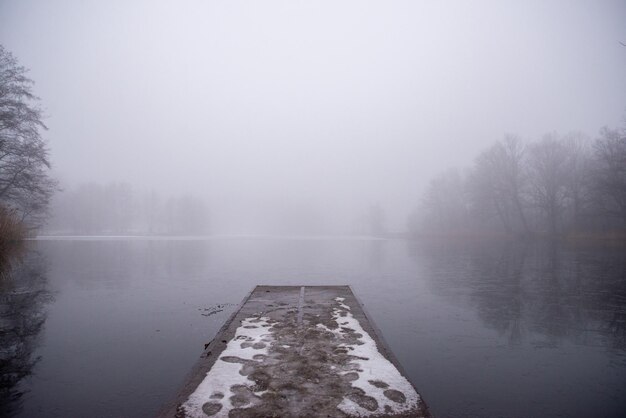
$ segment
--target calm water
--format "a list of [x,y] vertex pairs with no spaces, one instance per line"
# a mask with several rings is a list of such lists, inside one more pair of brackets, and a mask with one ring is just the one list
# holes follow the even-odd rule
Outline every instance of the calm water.
[[351,284],[436,417],[617,417],[626,415],[626,252],[624,248],[557,248],[548,246],[418,244],[399,240],[333,239],[240,239],[152,240],[131,239],[34,241],[22,264],[0,281],[0,371],[3,375],[0,396],[0,415],[30,417],[150,417],[172,397],[203,348],[255,284]]

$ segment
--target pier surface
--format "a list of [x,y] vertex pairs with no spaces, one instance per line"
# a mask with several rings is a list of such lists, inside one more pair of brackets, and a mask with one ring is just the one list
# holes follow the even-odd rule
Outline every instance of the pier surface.
[[174,402],[161,413],[163,417],[430,417],[427,407],[413,386],[401,372],[393,356],[376,333],[373,325],[348,286],[257,286],[209,345]]

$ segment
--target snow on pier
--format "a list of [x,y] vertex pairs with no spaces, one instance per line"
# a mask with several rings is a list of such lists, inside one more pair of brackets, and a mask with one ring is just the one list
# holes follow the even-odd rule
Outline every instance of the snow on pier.
[[382,342],[348,286],[257,286],[210,345],[175,401],[162,412],[161,417],[191,417],[195,418],[218,417],[429,417],[427,407],[413,386],[399,370],[392,355]]

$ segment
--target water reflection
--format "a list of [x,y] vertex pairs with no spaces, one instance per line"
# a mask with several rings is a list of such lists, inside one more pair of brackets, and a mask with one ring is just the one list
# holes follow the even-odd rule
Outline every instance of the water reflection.
[[385,263],[386,253],[385,242],[382,240],[373,239],[368,244],[368,257],[369,267],[376,270],[379,270],[384,267]]
[[[49,259],[49,264],[34,250],[2,285],[1,294],[3,387],[0,416],[15,414],[26,417],[109,416],[151,417],[178,390],[183,378],[200,355],[204,343],[210,340],[247,292],[256,284],[352,284],[410,376],[422,391],[436,416],[520,417],[525,416],[622,416],[626,394],[623,384],[626,373],[626,254],[622,248],[568,248],[546,245],[455,243],[420,243],[395,240],[295,240],[273,239],[165,240],[106,240],[42,241],[33,246]],[[45,341],[36,348],[47,310]],[[43,356],[35,369],[36,379],[23,378],[33,371],[37,353]],[[54,290],[55,302],[47,307],[48,289]]]
[[45,260],[39,252],[31,251],[18,260],[12,260],[11,265],[5,264],[5,268],[0,279],[0,416],[12,416],[18,413],[22,405],[22,398],[25,392],[24,379],[32,374],[33,368],[40,359],[34,355],[46,318],[45,306],[51,299],[51,295],[47,288]]
[[455,299],[455,303],[464,300],[474,307],[478,316],[488,328],[496,330],[506,343],[512,346],[528,343],[536,347],[554,347],[566,341],[582,345],[603,345],[619,351],[626,351],[626,253],[622,247],[582,248],[567,248],[554,243],[520,243],[508,242],[497,245],[441,242],[427,244],[412,242],[409,246],[409,252],[416,262],[428,264],[427,269],[430,273],[430,285],[436,294]]

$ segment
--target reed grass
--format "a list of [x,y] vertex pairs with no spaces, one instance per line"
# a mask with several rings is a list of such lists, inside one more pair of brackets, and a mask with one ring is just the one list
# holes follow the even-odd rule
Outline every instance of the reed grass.
[[22,248],[24,238],[26,237],[27,231],[23,224],[13,211],[2,206],[0,206],[0,271],[7,265],[11,256]]

